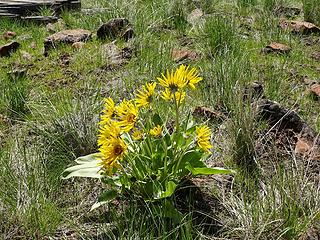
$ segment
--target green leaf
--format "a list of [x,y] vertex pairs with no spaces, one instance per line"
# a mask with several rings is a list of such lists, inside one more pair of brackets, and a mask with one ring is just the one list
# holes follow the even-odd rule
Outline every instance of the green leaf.
[[193,127],[188,128],[186,132],[186,134],[190,134],[189,135],[193,134],[196,130],[196,126],[191,126]]
[[160,199],[170,197],[174,192],[176,188],[176,184],[172,181],[170,181],[166,183],[166,190],[164,191],[162,191],[157,194],[156,199]]
[[158,125],[162,125],[163,123],[163,122],[160,116],[158,115],[160,114],[154,114],[152,118],[152,122],[157,126]]
[[115,198],[117,197],[117,193],[118,193],[116,190],[112,189],[110,190],[104,191],[98,198],[98,202],[97,202],[91,207],[90,211],[92,211],[101,206],[109,202]]
[[107,202],[112,200],[117,196],[118,192],[116,190],[112,189],[105,191],[98,197],[98,202]]
[[217,167],[213,168],[203,167],[197,167],[195,168],[190,165],[190,164],[187,164],[186,167],[193,175],[206,175],[223,174],[234,174],[235,172],[234,170],[230,170],[222,168]]
[[78,164],[78,165],[73,166],[66,169],[62,174],[62,179],[67,179],[73,177],[82,177],[97,178],[101,178],[101,174],[98,172],[101,170],[101,166],[98,164],[101,162],[99,154],[89,154],[91,155],[84,156],[79,158],[75,160]]
[[174,222],[179,223],[181,221],[182,217],[181,213],[175,208],[171,201],[171,199],[166,199],[164,203],[163,204],[163,212],[166,217],[171,218]]
[[179,146],[183,147],[186,143],[186,140],[183,134],[184,133],[180,133],[176,135],[175,139],[178,146],[179,148]]
[[183,156],[178,167],[177,166],[177,170],[181,170],[180,169],[184,170],[187,163],[194,167],[204,167],[205,165],[201,160],[203,153],[199,151],[193,150],[186,152]]

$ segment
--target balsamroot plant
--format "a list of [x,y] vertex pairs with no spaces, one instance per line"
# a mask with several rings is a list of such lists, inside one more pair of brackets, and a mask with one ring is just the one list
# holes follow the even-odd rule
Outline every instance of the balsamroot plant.
[[[202,80],[196,69],[182,65],[176,69],[169,71],[158,78],[158,82],[146,83],[136,94],[134,100],[124,100],[117,105],[111,98],[105,99],[105,104],[99,125],[99,131],[98,140],[99,152],[76,159],[77,165],[67,168],[64,173],[64,178],[77,177],[87,177],[98,178],[109,187],[99,198],[93,209],[111,200],[120,194],[126,193],[126,196],[138,197],[148,201],[157,201],[170,198],[181,181],[197,175],[224,174],[229,174],[233,171],[220,168],[208,168],[203,162],[210,156],[211,144],[211,129],[205,125],[196,125],[185,102],[187,93],[195,89],[197,84]],[[160,111],[160,106],[165,106],[165,113]]]

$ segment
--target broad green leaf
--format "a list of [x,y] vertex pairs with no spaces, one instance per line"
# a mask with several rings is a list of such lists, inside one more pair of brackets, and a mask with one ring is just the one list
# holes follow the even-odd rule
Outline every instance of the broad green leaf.
[[176,188],[176,184],[172,181],[170,181],[166,183],[166,189],[165,191],[161,191],[157,194],[156,199],[160,199],[170,197],[174,192]]
[[114,177],[110,178],[108,177],[104,177],[102,178],[101,179],[101,180],[104,184],[116,187],[121,187],[122,185],[119,177]]
[[97,202],[91,207],[90,211],[92,211],[97,208],[109,202],[115,198],[116,198],[117,194],[117,191],[113,189],[105,191],[98,197],[98,202]]
[[102,193],[98,198],[98,202],[107,202],[112,200],[117,196],[118,192],[116,190],[112,189],[108,190],[107,190]]
[[203,153],[199,151],[193,150],[190,151],[186,152],[184,156],[181,159],[180,163],[178,167],[175,167],[175,170],[177,170],[180,172],[185,173],[185,167],[188,162],[192,167],[204,167],[205,165],[201,160]]
[[186,144],[186,140],[183,134],[184,133],[180,133],[176,135],[175,139],[177,143],[178,147],[182,146],[180,147],[182,147]]
[[187,164],[186,167],[193,175],[206,175],[223,174],[234,174],[235,172],[234,170],[230,170],[222,168],[217,167],[213,168],[203,167],[193,167],[189,164]]
[[186,132],[186,134],[193,134],[195,132],[196,128],[196,126],[191,126],[193,127],[188,128]]
[[175,208],[170,199],[166,199],[164,203],[163,204],[163,211],[165,216],[172,219],[173,220],[177,223],[179,223],[181,221],[182,217],[181,213]]
[[163,122],[160,116],[158,115],[160,114],[154,114],[152,118],[152,122],[156,125],[154,126],[161,125],[163,124]]

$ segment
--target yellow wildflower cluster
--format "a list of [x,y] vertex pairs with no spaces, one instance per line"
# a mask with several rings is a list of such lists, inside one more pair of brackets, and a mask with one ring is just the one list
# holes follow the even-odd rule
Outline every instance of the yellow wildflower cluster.
[[149,105],[155,92],[156,83],[147,83],[137,94],[137,98],[133,100],[124,100],[117,106],[111,98],[105,99],[104,107],[99,125],[98,146],[102,156],[102,164],[105,170],[108,174],[112,174],[114,170],[120,168],[119,161],[123,158],[127,148],[126,142],[122,138],[123,133],[130,133],[133,140],[137,141],[142,139],[143,135],[143,132],[136,128],[139,115],[139,108],[145,107]]
[[[117,169],[121,167],[119,162],[124,156],[128,147],[123,138],[123,134],[128,133],[134,141],[138,141],[144,138],[144,133],[137,127],[139,118],[139,113],[140,109],[150,107],[153,101],[157,96],[156,87],[158,83],[147,83],[137,92],[135,100],[124,100],[119,104],[117,106],[111,98],[105,99],[105,102],[102,116],[99,125],[98,146],[102,156],[102,164],[105,170],[108,174],[112,174]],[[168,101],[174,100],[179,104],[185,99],[187,86],[194,90],[196,84],[203,79],[198,76],[198,71],[194,68],[190,68],[182,65],[174,71],[167,71],[166,75],[162,74],[162,78],[158,78],[160,84],[164,89],[159,96]],[[154,137],[161,137],[163,129],[162,126],[158,125],[149,130],[149,134]],[[198,139],[202,139],[198,141],[199,146],[205,149],[209,146],[202,138],[198,137]]]
[[123,157],[127,149],[127,146],[125,142],[121,137],[121,134],[126,131],[130,130],[137,118],[138,112],[130,101],[124,101],[120,104],[117,107],[114,102],[110,97],[105,100],[105,105],[101,119],[99,124],[100,126],[98,138],[98,142],[99,150],[102,156],[102,164],[107,174],[111,175],[115,169],[117,169],[120,167],[119,162]]
[[202,80],[202,78],[198,76],[198,71],[194,68],[189,69],[189,66],[182,65],[174,71],[167,71],[166,75],[162,74],[162,78],[158,78],[159,84],[166,89],[163,90],[165,91],[161,91],[161,96],[164,100],[169,101],[174,100],[179,104],[181,104],[185,98],[186,94],[186,87],[189,87],[194,90],[195,88],[195,84],[196,84]]

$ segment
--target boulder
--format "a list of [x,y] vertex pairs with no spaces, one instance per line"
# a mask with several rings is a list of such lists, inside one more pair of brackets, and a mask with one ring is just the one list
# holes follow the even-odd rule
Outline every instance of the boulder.
[[14,41],[12,42],[11,42],[2,46],[0,46],[0,57],[8,57],[20,47],[20,44],[18,42]]
[[91,37],[91,32],[87,30],[81,29],[75,29],[71,30],[64,30],[54,34],[46,38],[44,42],[45,54],[46,56],[47,54],[47,53],[50,49],[55,47],[59,44],[63,43],[68,44],[73,44],[77,42],[83,42],[88,41]]
[[114,40],[119,37],[121,37],[125,38],[125,40],[129,39],[133,37],[133,30],[130,26],[129,20],[125,18],[114,18],[116,19],[112,19],[106,23],[103,24],[97,31],[97,38],[101,40],[110,39],[110,40]]

